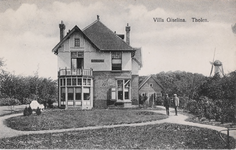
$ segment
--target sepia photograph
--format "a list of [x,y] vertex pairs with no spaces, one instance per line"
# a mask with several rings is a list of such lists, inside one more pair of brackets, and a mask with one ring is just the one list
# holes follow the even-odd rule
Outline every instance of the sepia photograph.
[[236,0],[122,0],[118,1],[112,0],[0,0],[0,7],[0,149],[236,149],[236,144]]

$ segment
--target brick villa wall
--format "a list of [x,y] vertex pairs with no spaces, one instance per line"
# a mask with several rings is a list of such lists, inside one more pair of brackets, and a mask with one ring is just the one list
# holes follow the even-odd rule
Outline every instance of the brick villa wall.
[[119,72],[101,71],[95,71],[93,72],[94,78],[94,108],[107,108],[108,105],[111,98],[111,88],[115,88],[116,86],[116,77],[120,78],[125,77],[131,78],[131,74],[130,71],[124,72]]

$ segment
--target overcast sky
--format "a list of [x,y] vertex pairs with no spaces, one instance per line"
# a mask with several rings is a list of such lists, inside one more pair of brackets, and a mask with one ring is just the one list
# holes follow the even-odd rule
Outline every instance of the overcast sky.
[[[236,34],[233,33],[231,28],[236,22],[236,0],[228,1],[224,0],[220,1],[216,0],[192,1],[177,0],[173,1],[159,0],[123,0],[119,1],[107,0],[91,0],[89,1],[66,0],[0,0],[0,58],[3,58],[6,64],[5,69],[17,75],[34,75],[37,71],[39,76],[56,79],[57,77],[57,56],[52,53],[52,49],[59,41],[59,24],[62,19],[66,26],[66,31],[73,28],[76,24],[81,30],[96,20],[96,16],[99,15],[101,21],[109,28],[117,33],[125,34],[125,27],[128,22],[131,27],[131,46],[136,47],[141,47],[143,56],[143,67],[140,71],[140,75],[144,75],[155,74],[161,72],[174,71],[178,70],[188,72],[199,73],[209,77],[211,66],[209,62],[213,60],[214,50],[216,50],[215,57],[223,63],[225,74],[236,70]],[[167,18],[178,19],[185,19],[186,22],[167,22]],[[205,19],[209,22],[193,22],[191,18]],[[154,18],[161,18],[165,22],[154,22]]]

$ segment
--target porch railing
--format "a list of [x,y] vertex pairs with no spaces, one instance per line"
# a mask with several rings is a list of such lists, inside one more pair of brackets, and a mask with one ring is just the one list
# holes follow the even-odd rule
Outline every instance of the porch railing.
[[93,70],[91,69],[70,69],[66,68],[64,69],[60,69],[58,72],[58,76],[93,76]]

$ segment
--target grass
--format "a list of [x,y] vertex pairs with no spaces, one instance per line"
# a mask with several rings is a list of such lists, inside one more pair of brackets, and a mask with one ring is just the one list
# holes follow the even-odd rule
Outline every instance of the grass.
[[[225,145],[220,138],[217,131],[195,127],[188,126],[184,125],[170,124],[165,123],[165,124],[152,125],[132,127],[121,127],[102,129],[90,130],[67,132],[59,133],[39,134],[27,135],[16,137],[10,138],[0,139],[0,148],[3,149],[57,149],[222,149],[226,148]],[[231,144],[230,148],[235,148],[235,140],[232,138],[230,138],[232,144]]]
[[44,111],[41,115],[37,116],[35,113],[30,116],[21,116],[10,118],[5,121],[5,124],[9,127],[17,130],[28,131],[48,130],[61,129],[75,128],[91,126],[97,126],[117,124],[124,124],[144,122],[164,119],[168,116],[161,114],[147,111],[143,110],[132,110],[126,109],[128,110],[111,109],[113,110],[105,109],[94,109],[89,111],[75,110],[50,110]]

